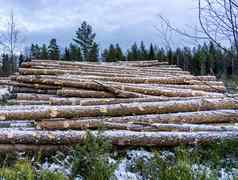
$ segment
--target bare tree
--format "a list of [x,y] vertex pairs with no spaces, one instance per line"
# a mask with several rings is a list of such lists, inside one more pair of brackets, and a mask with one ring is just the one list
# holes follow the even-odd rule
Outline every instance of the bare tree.
[[5,24],[6,29],[1,32],[0,33],[0,46],[2,50],[2,54],[3,53],[8,55],[4,57],[8,57],[8,58],[4,60],[8,62],[3,63],[7,66],[7,72],[5,73],[12,73],[16,71],[17,66],[17,62],[16,58],[17,52],[20,52],[20,46],[23,42],[24,41],[24,37],[22,36],[21,35],[16,23],[15,17],[13,11],[11,11],[9,18],[6,25]]
[[170,29],[175,32],[185,37],[199,41],[199,40],[206,41],[211,41],[219,47],[230,54],[238,60],[238,0],[197,0],[198,4],[198,17],[200,28],[193,28],[194,34],[189,33],[174,26],[170,23],[168,19],[160,15],[159,16],[160,20]]
[[238,2],[235,0],[198,0],[198,16],[200,25],[204,33],[209,39],[211,41],[217,45],[217,46],[230,53],[237,61],[238,59],[238,16]]
[[16,24],[14,13],[12,10],[10,16],[8,23],[7,21],[7,26],[5,30],[0,33],[0,45],[2,46],[3,52],[8,54],[12,57],[10,58],[14,57],[15,54],[19,44],[23,43],[24,39],[23,37],[20,37],[20,32]]

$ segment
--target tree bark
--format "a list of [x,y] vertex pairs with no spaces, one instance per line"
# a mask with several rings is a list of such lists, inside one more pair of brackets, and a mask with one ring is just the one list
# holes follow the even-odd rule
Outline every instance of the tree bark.
[[[106,131],[99,134],[96,132],[92,132],[95,136],[99,136],[115,145],[122,146],[162,146],[160,147],[169,146],[175,146],[185,144],[201,144],[219,141],[229,140],[233,139],[234,140],[238,140],[238,132],[144,132],[122,131]],[[15,131],[2,131],[0,135],[0,144],[11,144],[48,145],[69,145],[80,144],[84,142],[86,137],[87,133],[86,131],[21,131],[17,130]]]
[[49,101],[45,101],[39,100],[41,101],[37,100],[38,101],[30,100],[19,100],[11,99],[13,100],[8,100],[7,103],[9,105],[42,105],[46,104],[44,105],[49,105],[50,103]]
[[34,88],[22,87],[13,87],[12,92],[15,93],[31,93],[46,94],[55,95],[57,94],[57,90],[51,89],[50,90],[46,89],[38,89]]
[[163,131],[191,131],[189,132],[198,131],[237,131],[238,133],[238,126],[234,126],[224,125],[223,126],[219,125],[211,125],[203,124],[199,125],[191,124],[160,124],[162,123],[142,124],[144,125],[134,122],[124,123],[120,123],[110,122],[98,119],[80,120],[70,120],[64,119],[66,120],[59,120],[61,121],[53,120],[45,120],[38,122],[38,127],[49,130],[62,130],[73,129],[77,130],[88,129],[97,129],[99,128],[115,130],[120,130],[141,131],[158,131],[156,132]]
[[17,93],[16,95],[16,99],[20,101],[22,100],[29,101],[48,101],[52,98],[56,98],[57,96],[45,94],[41,94],[31,93],[32,94],[26,93]]
[[31,119],[35,120],[55,118],[68,118],[87,117],[110,116],[123,116],[134,115],[157,114],[169,113],[184,112],[189,112],[210,110],[227,109],[238,109],[238,105],[237,101],[231,98],[226,98],[222,99],[197,99],[182,101],[155,102],[135,103],[115,104],[111,105],[89,106],[47,106],[37,111],[33,110],[22,111],[11,111],[11,113],[8,111],[0,109],[0,120],[31,120]]

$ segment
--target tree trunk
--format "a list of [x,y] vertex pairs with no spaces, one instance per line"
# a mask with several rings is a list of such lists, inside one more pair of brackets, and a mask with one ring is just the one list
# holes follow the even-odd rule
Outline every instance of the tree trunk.
[[[185,144],[201,144],[215,142],[221,140],[238,140],[238,132],[144,132],[122,131],[106,131],[99,134],[97,132],[93,132],[95,136],[99,136],[104,139],[110,141],[112,144],[120,146],[129,146],[127,145],[136,146],[175,146]],[[12,131],[2,131],[0,135],[0,144],[11,144],[48,145],[69,145],[80,144],[84,142],[86,137],[87,133],[86,131],[18,131],[20,130]]]
[[56,98],[58,96],[43,94],[35,94],[31,93],[33,94],[25,93],[17,93],[16,96],[17,100],[33,101],[48,101],[52,98]]
[[98,119],[80,120],[70,120],[64,119],[66,120],[59,120],[61,121],[53,120],[44,120],[40,122],[38,122],[38,127],[49,130],[61,130],[74,129],[78,130],[83,129],[97,129],[99,128],[115,130],[120,130],[141,131],[192,131],[237,131],[238,133],[238,126],[225,126],[215,125],[217,126],[212,125],[202,124],[203,125],[185,124],[163,124],[159,123],[145,124],[136,124],[136,122],[122,123],[120,123],[110,122]]
[[9,112],[3,109],[2,111],[0,108],[0,120],[32,120],[30,119],[36,120],[54,118],[69,118],[86,117],[109,116],[118,116],[137,115],[154,114],[173,113],[180,112],[203,111],[207,110],[230,109],[238,109],[238,105],[237,101],[231,98],[226,98],[222,99],[197,99],[182,101],[155,102],[136,103],[128,104],[123,104],[92,106],[58,106],[60,107],[54,106],[46,106],[40,110],[14,111]]

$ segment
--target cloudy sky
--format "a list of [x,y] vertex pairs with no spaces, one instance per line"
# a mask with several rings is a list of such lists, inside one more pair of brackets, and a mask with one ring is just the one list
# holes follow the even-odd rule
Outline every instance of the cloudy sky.
[[183,27],[188,25],[195,24],[196,20],[195,12],[196,2],[195,0],[6,0],[0,0],[1,7],[0,10],[0,31],[5,28],[5,23],[12,9],[14,13],[18,27],[20,28],[28,43],[45,43],[51,38],[57,38],[58,43],[62,46],[69,44],[72,40],[76,29],[79,27],[83,20],[85,20],[92,25],[97,35],[97,41],[101,47],[106,47],[111,43],[120,43],[123,48],[126,48],[134,42],[144,40],[147,44],[151,42],[155,43],[159,45],[162,44],[160,34],[156,31],[155,26],[159,27],[160,21],[157,14],[161,14],[166,17],[169,18],[172,23],[179,27]]

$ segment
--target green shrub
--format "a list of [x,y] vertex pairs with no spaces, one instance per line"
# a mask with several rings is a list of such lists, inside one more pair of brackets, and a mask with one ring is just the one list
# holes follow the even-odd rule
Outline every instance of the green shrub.
[[8,180],[34,180],[36,176],[32,166],[29,162],[25,161],[18,161],[15,165],[14,167],[10,168],[4,168],[4,167],[0,169],[0,175],[1,179]]
[[46,171],[47,170],[43,171],[40,173],[40,180],[64,180],[68,179],[63,175],[65,174],[58,172],[54,172]]
[[111,143],[110,143],[99,137],[97,137],[97,138],[90,133],[88,131],[87,136],[87,137],[84,144],[76,146],[73,153],[72,172],[73,177],[77,177],[80,176],[88,180],[103,180],[112,179],[114,171],[115,171],[116,165],[115,163],[111,163],[109,162],[110,154],[112,147]]
[[223,169],[228,171],[234,168],[238,168],[238,141],[224,141],[226,142],[215,143],[207,145],[200,145],[192,147],[178,147],[173,150],[175,157],[166,157],[162,152],[166,151],[155,151],[154,155],[150,160],[137,159],[135,163],[128,169],[139,174],[145,179],[149,179],[153,180],[156,179],[165,180],[169,179],[178,180],[205,180],[207,179],[212,180],[219,179],[219,170]]

